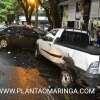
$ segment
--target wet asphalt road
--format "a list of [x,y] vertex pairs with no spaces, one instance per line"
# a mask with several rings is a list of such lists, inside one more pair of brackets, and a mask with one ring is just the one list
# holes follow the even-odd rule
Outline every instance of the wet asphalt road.
[[[61,87],[59,80],[60,73],[60,69],[58,67],[47,60],[43,58],[39,59],[38,60],[34,58],[34,56],[33,51],[25,50],[1,50],[0,53],[0,88],[20,88],[24,89],[29,88],[39,88],[48,87],[53,87],[58,88],[56,87]],[[81,100],[97,100],[94,98],[89,96],[77,95],[72,96],[64,95],[42,95],[44,94],[38,95],[33,94],[35,95],[29,94],[31,95],[15,94],[14,95],[8,94],[9,95],[0,94],[0,100]]]

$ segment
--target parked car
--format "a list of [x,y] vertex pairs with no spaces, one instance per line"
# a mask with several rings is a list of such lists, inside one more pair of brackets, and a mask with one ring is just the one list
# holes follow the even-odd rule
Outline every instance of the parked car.
[[[61,77],[61,81],[62,85],[67,86],[72,83],[77,82],[77,83],[81,83],[82,86],[91,87],[95,87],[100,89],[100,48],[95,47],[91,45],[90,46],[90,42],[89,33],[86,31],[79,30],[73,29],[53,29],[51,33],[50,34],[54,35],[52,36],[47,34],[43,39],[38,39],[37,42],[37,48],[35,51],[35,57],[39,57],[41,55],[43,56],[60,67],[62,71]],[[55,34],[53,33],[54,31],[55,33]]]
[[0,24],[0,31],[5,30],[3,29],[7,28],[7,27],[3,25],[1,26]]
[[0,32],[0,44],[1,48],[34,48],[35,43],[38,38],[44,34],[42,30],[41,32],[39,29],[27,27],[28,26],[10,26],[6,28],[1,31]]

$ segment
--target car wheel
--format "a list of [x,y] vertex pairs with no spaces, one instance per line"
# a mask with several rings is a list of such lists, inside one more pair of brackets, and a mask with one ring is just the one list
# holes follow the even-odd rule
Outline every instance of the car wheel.
[[61,76],[61,82],[62,86],[67,87],[72,83],[73,83],[74,80],[72,76],[69,72],[66,71],[62,71]]
[[0,44],[1,48],[6,48],[8,45],[7,40],[3,39],[0,41]]

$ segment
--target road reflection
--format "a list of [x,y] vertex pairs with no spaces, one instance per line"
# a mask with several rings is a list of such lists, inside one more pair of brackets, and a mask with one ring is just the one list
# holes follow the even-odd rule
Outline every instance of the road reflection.
[[10,82],[9,80],[10,84],[13,84],[11,86],[15,87],[26,88],[33,88],[38,87],[39,88],[40,87],[47,86],[47,81],[46,83],[45,79],[43,79],[40,75],[40,73],[38,69],[33,69],[35,68],[31,69],[29,69],[25,68],[27,69],[17,66],[13,68],[12,69],[12,70],[9,77],[10,78]]

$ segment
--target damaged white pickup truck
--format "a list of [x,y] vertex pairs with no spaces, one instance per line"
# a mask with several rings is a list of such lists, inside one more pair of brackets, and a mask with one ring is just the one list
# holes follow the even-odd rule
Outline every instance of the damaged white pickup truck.
[[40,55],[44,56],[46,58],[54,63],[60,67],[62,71],[62,74],[61,81],[64,86],[68,86],[71,83],[75,82],[79,82],[83,85],[87,87],[94,87],[99,89],[100,87],[100,48],[90,45],[90,39],[89,34],[87,31],[83,31],[74,29],[53,29],[42,39],[38,39],[37,42],[37,47],[35,52],[35,56],[37,57]]

